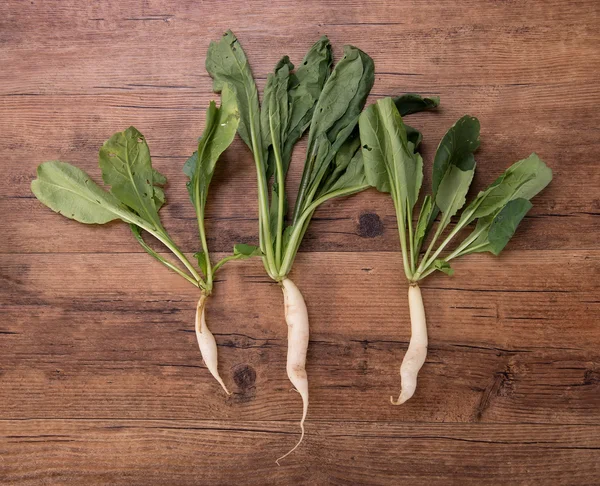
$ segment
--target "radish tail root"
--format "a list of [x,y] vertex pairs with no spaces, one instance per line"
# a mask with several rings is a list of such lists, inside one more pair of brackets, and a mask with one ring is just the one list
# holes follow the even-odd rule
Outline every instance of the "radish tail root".
[[305,433],[304,423],[307,415],[309,400],[309,395],[307,374],[305,369],[307,352],[309,340],[309,325],[307,309],[301,293],[294,283],[286,277],[281,283],[283,288],[286,322],[288,326],[288,338],[287,371],[288,377],[295,388],[301,396],[303,405],[303,412],[300,424],[301,430],[301,437],[294,447],[287,453],[276,460],[277,465],[283,459],[296,450],[303,440]]
[[227,395],[231,395],[219,374],[218,369],[218,354],[216,342],[214,336],[206,325],[205,315],[206,295],[202,294],[198,302],[197,306],[195,322],[195,330],[201,354],[204,361],[209,371],[222,387]]
[[395,405],[399,405],[405,402],[412,397],[416,389],[417,383],[417,376],[426,359],[428,342],[426,322],[423,302],[419,285],[413,284],[409,288],[408,295],[411,325],[411,337],[408,349],[403,360],[400,370],[401,380],[401,392],[399,398],[396,400],[391,396],[391,403]]

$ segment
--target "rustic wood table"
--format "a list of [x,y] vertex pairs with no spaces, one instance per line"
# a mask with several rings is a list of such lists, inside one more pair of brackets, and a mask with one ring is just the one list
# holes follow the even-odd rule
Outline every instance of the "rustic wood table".
[[[11,0],[0,4],[0,313],[0,483],[80,485],[271,484],[415,485],[600,484],[600,4],[595,0],[565,1],[232,2],[161,1],[51,2]],[[423,283],[431,344],[415,397],[400,408],[389,405],[389,396],[399,390],[398,369],[409,339],[408,309],[392,200],[373,190],[329,203],[316,213],[292,274],[309,304],[312,331],[309,358],[311,403],[305,443],[278,468],[273,461],[298,440],[299,396],[291,393],[285,370],[286,334],[280,289],[267,278],[259,260],[230,265],[221,274],[207,315],[219,345],[221,371],[234,394],[228,399],[210,376],[200,358],[192,326],[198,291],[145,255],[122,223],[87,227],[54,214],[31,196],[30,187],[38,163],[55,158],[74,163],[99,180],[98,147],[113,133],[134,124],[149,140],[155,166],[169,178],[163,220],[176,241],[190,254],[198,249],[195,215],[187,196],[182,166],[202,130],[207,102],[214,97],[204,63],[207,45],[231,27],[245,47],[260,86],[282,53],[297,61],[321,34],[329,35],[338,59],[344,42],[358,45],[376,60],[376,80],[371,99],[408,92],[442,96],[438,112],[415,115],[411,123],[424,129],[425,185],[429,184],[432,155],[443,132],[464,112],[479,117],[483,128],[474,192],[489,183],[510,164],[536,150],[554,170],[554,181],[539,197],[501,258],[483,254],[458,260],[455,276],[433,275]],[[210,248],[219,253],[229,252],[233,242],[257,242],[256,173],[249,151],[238,138],[220,162],[211,191],[207,221]],[[299,145],[289,185],[298,185],[304,146]]]

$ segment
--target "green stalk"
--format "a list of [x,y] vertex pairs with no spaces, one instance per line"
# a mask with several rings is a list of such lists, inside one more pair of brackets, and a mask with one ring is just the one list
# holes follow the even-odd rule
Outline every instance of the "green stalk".
[[132,221],[124,212],[120,217],[128,222],[138,226],[152,235],[167,247],[182,263],[188,270],[194,278],[201,286],[205,286],[205,283],[198,273],[188,260],[177,247],[167,234],[164,234],[149,227],[145,221],[140,217],[136,221]]
[[423,271],[429,268],[444,249],[456,235],[465,225],[459,223],[450,233],[433,255],[426,262],[424,257],[421,264],[417,270],[417,274],[418,278],[422,278]]
[[415,253],[414,244],[412,224],[412,213],[409,209],[407,203],[406,207],[407,211],[406,218],[407,216],[408,234],[410,257],[410,263],[411,273],[414,274],[415,270],[415,265],[416,257]]
[[429,265],[426,265],[427,259],[429,255],[433,249],[435,244],[445,228],[448,223],[446,214],[442,213],[442,217],[436,229],[436,231],[426,251],[416,272],[417,275],[421,274]]
[[313,151],[305,165],[299,189],[293,216],[292,224],[296,225],[300,217],[306,196],[307,189],[310,183],[310,175],[312,171],[316,158],[317,154],[317,144],[315,144]]
[[[270,275],[278,273],[273,252],[273,246],[270,231],[268,204],[268,192],[265,169],[261,154],[258,147],[255,130],[251,128],[252,149],[254,156],[257,173],[257,180],[259,200],[259,221],[261,249],[266,257],[266,263],[265,268]],[[250,111],[250,121],[251,127],[254,126],[252,113]]]
[[468,252],[466,251],[456,256],[461,256],[465,254],[470,253],[477,250],[481,249],[487,246],[489,242],[485,242],[468,249]]
[[[390,187],[390,192],[393,199],[396,212],[397,222],[399,233],[403,264],[406,278],[410,281],[413,277],[409,260],[406,239],[406,224],[405,219],[407,213],[404,208],[403,201],[399,201],[399,195],[398,178],[393,178],[389,175]],[[388,175],[391,173],[388,169]]]
[[204,209],[198,202],[200,197],[199,190],[199,186],[196,189],[196,196],[195,200],[197,205],[196,210],[197,218],[202,249],[206,264],[206,287],[207,295],[211,294],[213,283],[213,272],[209,254],[204,223]]
[[134,233],[135,238],[148,254],[164,265],[171,270],[175,272],[196,287],[200,286],[199,282],[195,280],[175,265],[167,260],[161,256],[150,247],[143,239],[140,235]]
[[279,145],[275,139],[272,117],[269,117],[269,121],[273,151],[276,163],[277,180],[278,188],[278,214],[275,249],[275,260],[277,269],[279,269],[281,265],[284,216],[284,203],[285,177],[283,171],[283,165]]
[[230,255],[226,257],[225,257],[215,264],[215,265],[212,270],[213,276],[218,271],[221,266],[230,261],[236,260],[242,257],[241,255]]
[[458,248],[445,258],[446,263],[447,262],[455,258],[461,254],[463,250],[464,250],[482,234],[487,228],[483,227],[478,231],[475,232],[466,239],[461,244]]
[[359,192],[368,188],[370,185],[363,185],[349,188],[341,189],[325,195],[315,201],[303,211],[293,229],[278,276],[280,280],[286,277],[290,271],[301,241],[303,235],[306,230],[308,221],[318,206],[330,199]]

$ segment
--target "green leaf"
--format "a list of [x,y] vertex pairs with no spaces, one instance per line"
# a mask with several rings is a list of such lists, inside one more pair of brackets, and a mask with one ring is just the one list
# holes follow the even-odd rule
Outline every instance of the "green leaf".
[[448,222],[464,205],[466,201],[466,196],[474,175],[474,166],[469,170],[462,170],[456,165],[451,165],[441,181],[438,187],[436,198],[436,204],[440,211],[445,214]]
[[439,106],[440,101],[439,97],[423,97],[417,94],[409,93],[394,98],[392,98],[399,112],[402,117],[423,111],[433,109]]
[[198,150],[188,159],[184,165],[183,171],[190,179],[187,185],[190,197],[196,208],[196,212],[200,215],[205,207],[209,185],[212,179],[218,159],[234,139],[240,118],[235,97],[226,84],[222,92],[221,107],[217,108],[215,103],[211,102],[207,111],[205,128],[198,144]]
[[337,152],[352,133],[374,81],[374,65],[372,59],[359,49],[351,46],[344,46],[344,57],[338,62],[324,86],[314,111],[310,127],[305,165],[294,212],[294,224],[303,211],[310,203],[310,199],[322,195],[321,183],[327,180],[328,173],[333,170],[331,163]]
[[422,141],[422,133],[418,130],[411,126],[404,124],[406,132],[408,143],[412,145],[412,152],[416,151]]
[[[275,238],[277,230],[278,217],[279,206],[278,206],[280,194],[280,189],[278,183],[274,182],[272,186],[270,212],[270,229],[272,237]],[[285,198],[285,194],[281,195],[281,197],[284,197],[284,207],[283,211],[284,215],[287,214],[288,209],[287,198]]]
[[208,271],[207,266],[206,256],[204,252],[200,251],[195,253],[194,252],[193,256],[197,261],[198,265],[200,268],[204,276],[207,276]]
[[102,171],[102,177],[104,182],[111,187],[110,192],[124,204],[157,229],[162,228],[158,214],[157,201],[162,204],[160,200],[165,198],[162,191],[154,186],[154,176],[158,175],[158,183],[164,183],[165,178],[152,168],[149,149],[145,139],[141,133],[133,127],[129,127],[126,131],[116,133],[107,141],[102,146],[99,153],[99,164]]
[[[220,93],[226,84],[230,86],[236,97],[240,118],[238,130],[241,137],[249,148],[259,157],[264,157],[260,127],[260,114],[258,93],[246,55],[234,34],[229,29],[218,42],[211,42],[207,53],[206,68],[213,80],[213,90]],[[256,134],[253,141],[252,133]]]
[[488,251],[497,256],[505,247],[514,234],[517,227],[532,206],[531,202],[526,199],[520,198],[509,201],[503,208],[494,213],[478,220],[474,233],[481,233],[461,254],[465,254]]
[[330,192],[332,187],[345,172],[357,152],[360,152],[360,138],[357,130],[356,129],[348,139],[347,139],[334,156],[332,165],[333,169],[328,175],[326,180],[323,184],[323,188],[325,192]]
[[527,213],[532,208],[532,204],[528,199],[519,198],[510,201],[498,214],[494,219],[491,225],[488,236],[491,252],[497,256],[502,251],[514,234],[517,227]]
[[463,171],[467,171],[474,168],[475,162],[473,154],[479,146],[480,142],[479,138],[480,126],[479,121],[473,117],[465,115],[456,122],[447,132],[439,143],[434,160],[433,169],[432,183],[434,198],[435,200],[438,188],[446,174],[452,166],[456,166]]
[[308,127],[312,119],[315,107],[325,83],[329,77],[332,60],[331,46],[328,38],[324,36],[315,43],[307,53],[295,73],[291,76],[288,96],[289,102],[289,119],[288,128],[282,151],[282,159],[285,173],[288,169],[293,147]]
[[441,259],[436,259],[433,263],[435,269],[439,270],[448,275],[451,276],[454,274],[454,270],[451,267],[449,263]]
[[547,186],[552,179],[552,171],[535,153],[527,158],[517,162],[510,167],[486,189],[480,192],[476,198],[462,213],[461,222],[467,224],[478,218],[485,217],[506,205],[509,201],[520,198],[529,200]]
[[[276,144],[280,151],[287,134],[289,121],[289,108],[288,91],[290,80],[290,74],[294,67],[287,55],[279,61],[274,72],[268,75],[263,97],[262,109],[260,114],[261,128],[261,132],[263,139],[263,147],[266,151],[271,145]],[[267,177],[270,177],[274,171],[274,161],[271,153],[267,169]]]
[[236,257],[244,259],[249,258],[256,256],[264,256],[260,248],[261,247],[245,244],[236,244],[234,246],[233,253]]
[[359,188],[368,184],[367,181],[364,166],[363,156],[361,151],[357,150],[344,171],[338,176],[336,182],[327,190],[327,194],[344,189],[355,187]]
[[54,211],[67,217],[86,224],[103,224],[118,219],[131,222],[137,219],[135,215],[122,206],[117,198],[100,187],[85,172],[70,164],[58,161],[51,161],[40,164],[37,169],[37,178],[31,183],[31,189],[37,199]]
[[155,169],[153,169],[154,198],[154,200],[157,211],[163,206],[166,201],[165,193],[162,187],[158,187],[165,185],[167,181],[166,177],[159,172]]
[[412,211],[418,196],[423,177],[422,160],[419,154],[415,154],[409,147],[405,127],[398,111],[391,98],[384,98],[363,111],[359,121],[361,142],[363,146],[363,152],[365,170],[368,183],[382,192],[391,192],[398,203]]

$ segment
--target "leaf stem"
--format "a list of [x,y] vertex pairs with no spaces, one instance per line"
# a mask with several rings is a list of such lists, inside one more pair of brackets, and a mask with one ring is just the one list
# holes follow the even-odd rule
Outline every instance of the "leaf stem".
[[442,216],[439,222],[433,237],[425,253],[417,270],[417,275],[421,274],[429,265],[426,265],[427,259],[429,255],[433,250],[435,244],[440,236],[447,225],[447,218],[445,213],[442,213]]
[[225,257],[215,264],[215,265],[212,270],[213,275],[226,263],[230,261],[236,260],[242,257],[240,256],[242,255],[230,255],[226,257]]
[[277,268],[280,268],[282,255],[283,223],[284,225],[284,206],[285,198],[284,194],[285,188],[285,176],[283,172],[283,165],[278,141],[276,139],[274,130],[272,117],[270,115],[269,120],[271,136],[273,151],[276,163],[277,181],[278,211],[277,218],[277,224],[275,250],[275,260]]
[[206,236],[206,233],[204,223],[204,209],[199,201],[200,197],[199,190],[197,188],[195,200],[197,205],[196,210],[199,232],[203,254],[206,264],[206,289],[209,294],[212,290],[213,282],[213,271],[210,259]]
[[265,255],[266,264],[265,267],[269,275],[277,275],[277,267],[273,252],[273,246],[270,231],[268,204],[268,190],[266,178],[266,172],[263,160],[262,148],[259,147],[254,126],[254,117],[251,109],[249,114],[250,118],[251,134],[252,149],[254,156],[257,173],[257,179],[259,202],[259,215],[260,243],[261,249]]
[[407,203],[406,207],[407,211],[406,212],[406,220],[408,228],[409,252],[411,273],[414,274],[415,272],[415,264],[417,256],[416,257],[415,253],[412,224],[412,213],[409,209],[409,205]]
[[164,258],[155,251],[145,242],[140,234],[132,230],[135,237],[138,242],[144,249],[151,256],[171,270],[175,272],[196,287],[200,287],[199,282],[195,280],[175,265]]
[[475,231],[467,238],[450,254],[445,258],[446,263],[447,262],[457,257],[473,242],[488,228],[484,227],[479,230],[480,231]]
[[330,199],[359,192],[368,188],[369,184],[342,189],[340,189],[324,195],[308,206],[302,213],[296,222],[288,243],[284,258],[278,274],[278,280],[285,278],[290,271],[301,241],[303,235],[307,227],[305,224],[310,218],[318,206]]
[[[310,178],[317,154],[318,143],[315,143],[313,150],[308,159],[305,165],[299,189],[294,211],[292,223],[295,226],[300,219],[304,203],[310,182]],[[309,147],[310,145],[310,137],[309,138]]]
[[164,234],[149,227],[144,220],[140,219],[139,221],[131,221],[128,217],[129,222],[136,224],[156,238],[168,248],[178,258],[200,285],[205,286],[204,281],[189,261],[167,234]]

